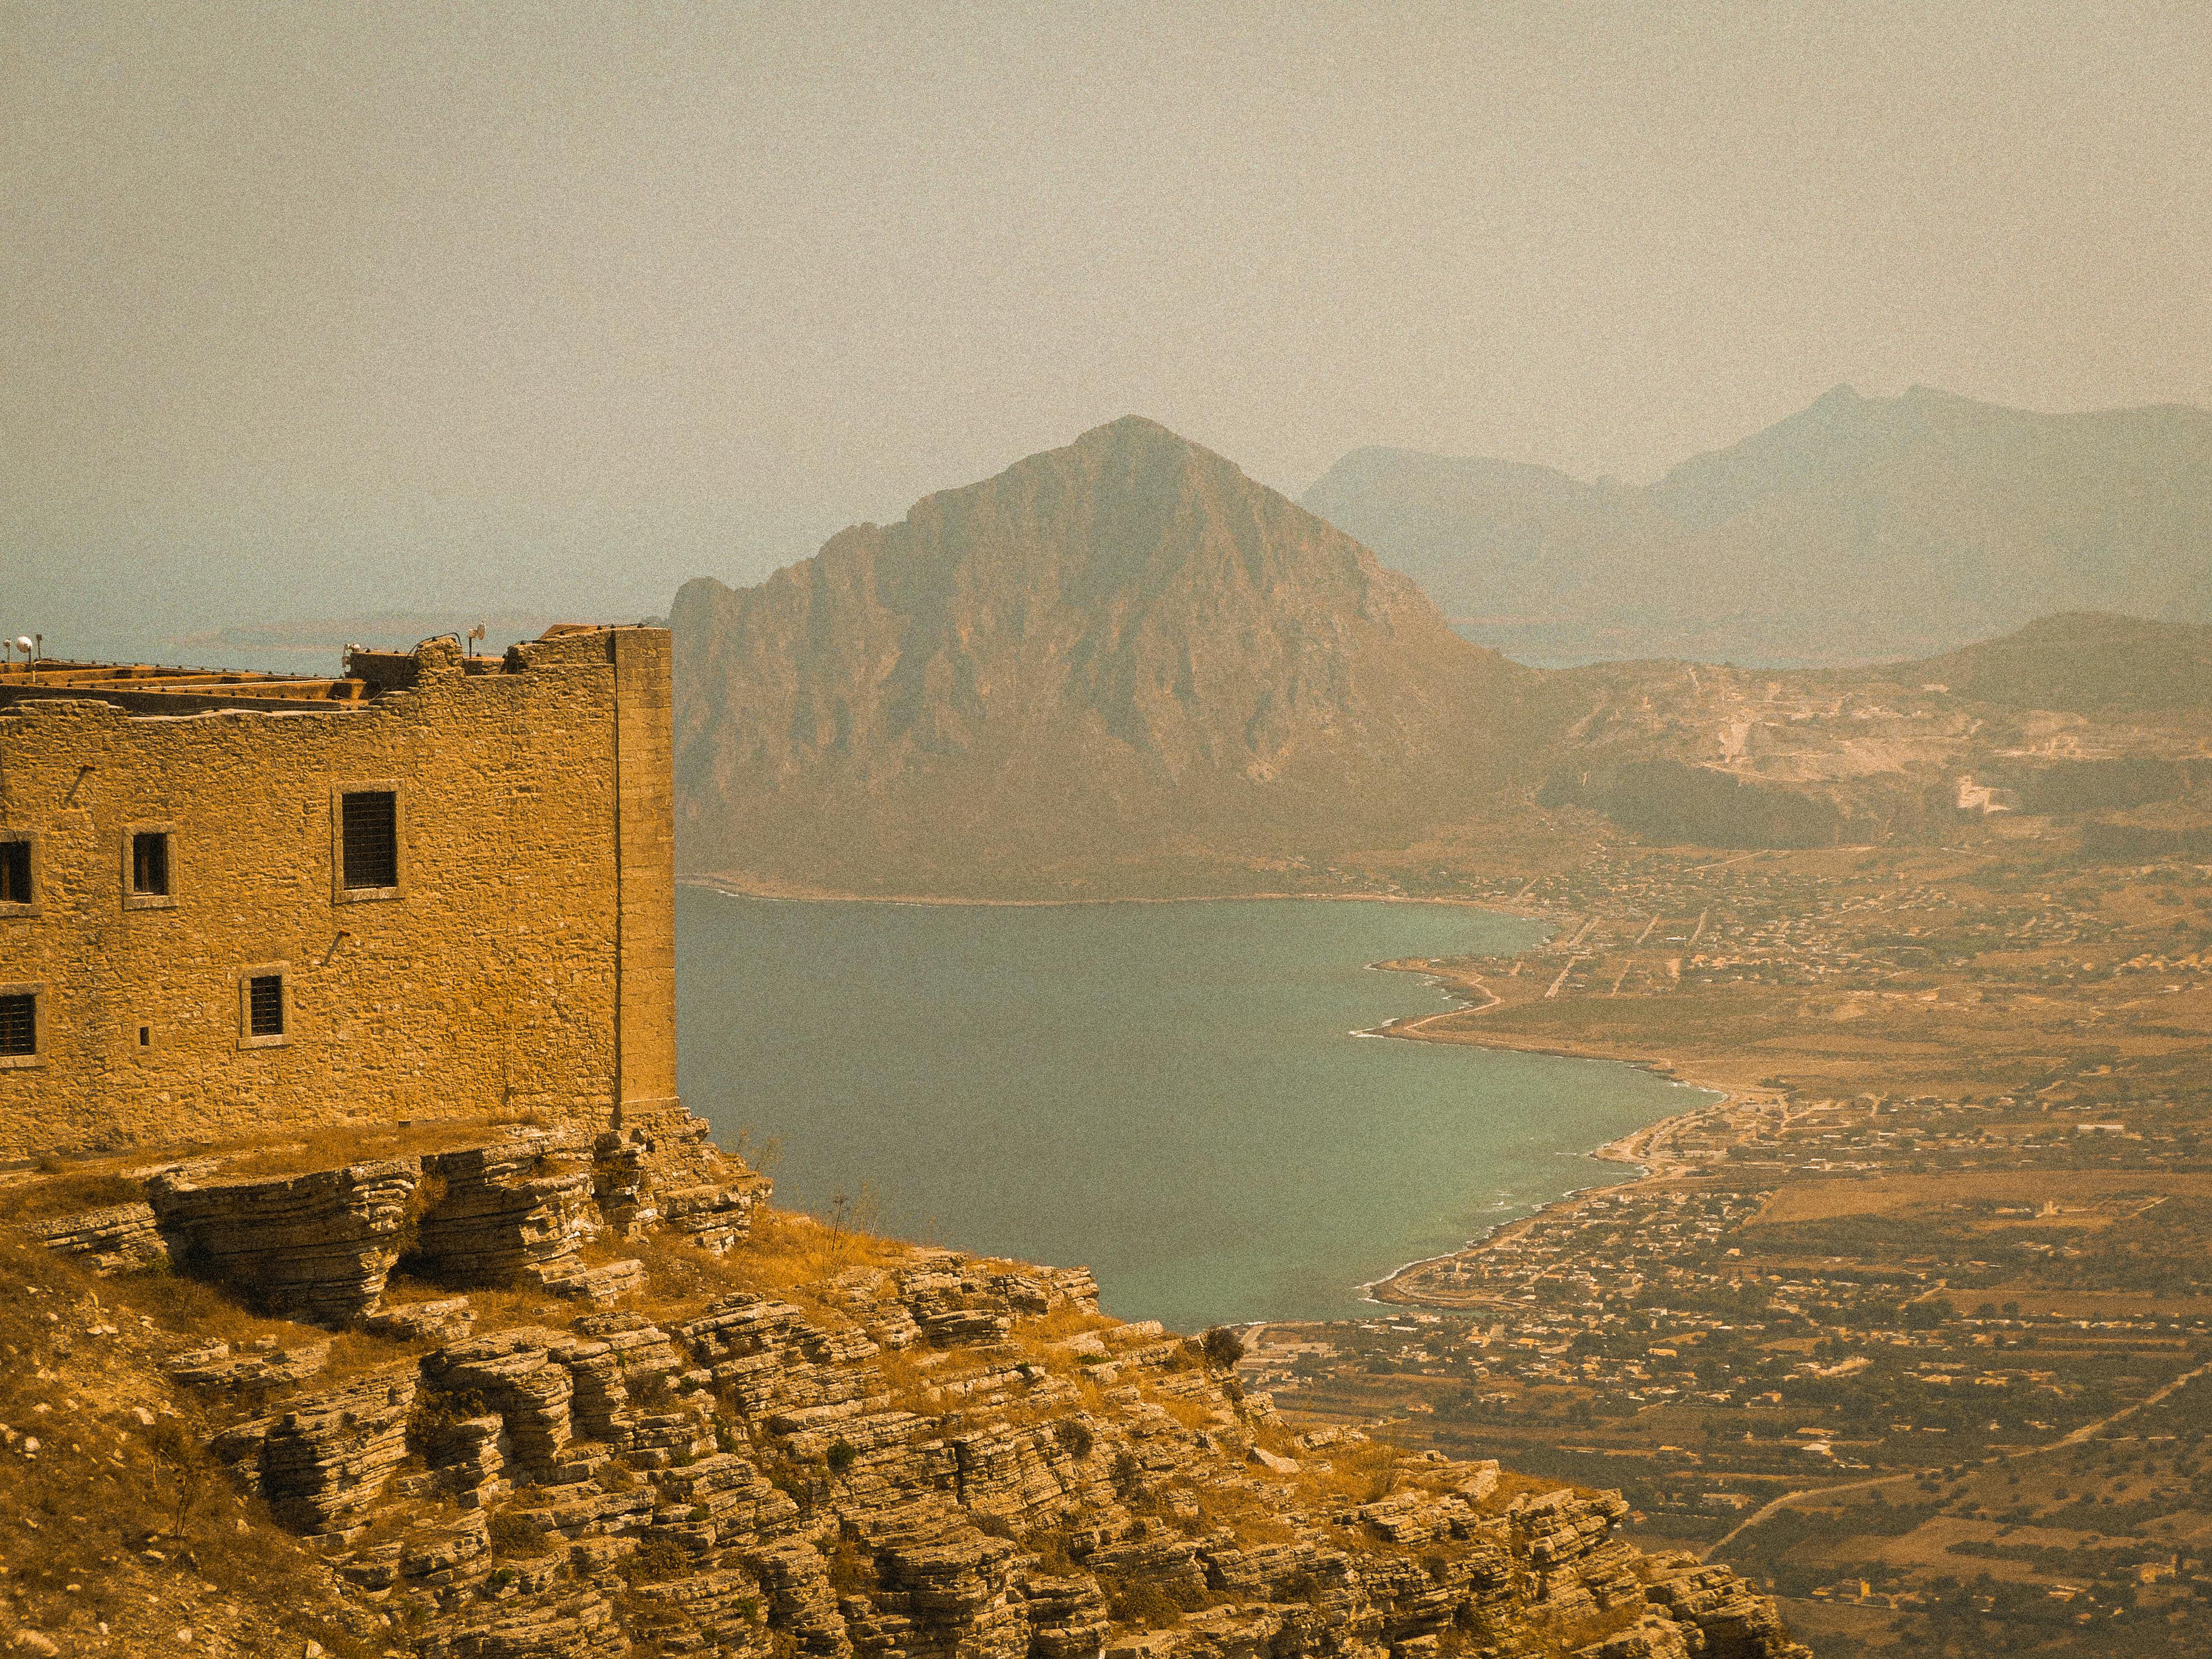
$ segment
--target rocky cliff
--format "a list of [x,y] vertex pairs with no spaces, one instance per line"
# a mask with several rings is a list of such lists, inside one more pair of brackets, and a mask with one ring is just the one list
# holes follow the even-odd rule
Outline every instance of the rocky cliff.
[[[672,1120],[651,1134],[579,1147],[523,1131],[410,1152],[389,1131],[339,1166],[267,1170],[269,1154],[20,1178],[16,1209],[38,1224],[0,1238],[0,1482],[21,1502],[0,1508],[6,1639],[27,1654],[179,1651],[512,1659],[718,1653],[830,1659],[1231,1659],[1573,1654],[1583,1659],[1774,1659],[1799,1655],[1768,1603],[1723,1568],[1640,1555],[1614,1536],[1626,1507],[1615,1495],[1544,1486],[1486,1465],[1403,1455],[1355,1431],[1304,1437],[1222,1367],[1234,1348],[1106,1317],[1089,1274],[895,1245],[763,1208],[761,1182]],[[720,1187],[724,1227],[701,1231],[662,1200]],[[145,1264],[156,1247],[174,1249],[182,1273]],[[151,1209],[117,1199],[151,1177]]]
[[867,890],[890,882],[955,890],[1020,891],[1054,871],[1110,884],[1116,863],[1401,843],[1480,797],[1516,730],[1526,672],[1456,637],[1419,591],[1356,543],[1211,453],[1133,416],[1111,423],[980,483],[924,498],[899,525],[856,526],[760,586],[737,592],[706,579],[687,585],[675,601],[678,837],[687,866]]

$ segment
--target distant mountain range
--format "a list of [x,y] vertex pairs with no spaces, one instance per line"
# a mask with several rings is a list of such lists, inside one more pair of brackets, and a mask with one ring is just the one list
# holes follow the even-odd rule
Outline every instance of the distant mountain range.
[[1214,454],[1150,422],[1129,416],[978,483],[925,497],[900,524],[850,527],[811,558],[743,591],[703,578],[685,585],[675,600],[678,832],[688,866],[854,890],[1077,890],[1121,866],[1213,868],[1224,857],[1291,856],[1403,842],[1492,792],[1525,720],[1522,695],[1537,676],[1457,635],[1421,591],[1353,540]]
[[1934,654],[2061,611],[2105,611],[2178,622],[2212,622],[2212,412],[2173,405],[2063,416],[2026,413],[1919,387],[1894,398],[1867,398],[1839,386],[1803,410],[1728,449],[1688,460],[1648,489],[1583,482],[1546,467],[1375,447],[1349,453],[1305,493],[1302,502],[1413,578],[1468,635],[1526,660],[1560,662],[1662,657],[1771,664],[1862,662]]
[[[1347,534],[1158,424],[1126,417],[980,483],[925,497],[898,524],[848,528],[810,558],[749,589],[695,580],[675,599],[678,823],[682,866],[757,889],[1035,897],[1327,888],[1331,862],[1366,853],[1399,854],[1437,835],[1547,834],[1543,811],[1595,811],[1646,839],[1715,846],[1809,846],[1953,836],[1996,814],[2134,814],[2109,846],[2180,846],[2211,819],[2212,626],[2073,612],[1967,648],[1870,668],[1768,669],[1644,660],[1550,670],[1522,666],[1456,634],[1426,595]],[[1808,441],[1705,471],[1674,489],[1669,521],[1728,526],[1758,511],[1759,479],[1814,474]]]

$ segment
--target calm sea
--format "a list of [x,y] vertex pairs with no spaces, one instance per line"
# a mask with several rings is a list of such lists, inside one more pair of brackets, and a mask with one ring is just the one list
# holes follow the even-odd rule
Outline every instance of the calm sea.
[[1385,957],[1513,950],[1537,940],[1536,924],[1456,906],[1285,901],[1003,908],[744,899],[688,889],[678,896],[681,1089],[726,1144],[743,1128],[781,1139],[780,1200],[816,1212],[872,1186],[885,1231],[974,1250],[1096,1269],[1110,1311],[1191,1330],[1218,1322],[1370,1314],[1357,1287],[1574,1188],[1626,1179],[1628,1170],[1583,1157],[1594,1146],[1692,1104],[1696,1093],[1624,1066],[1364,1037],[1358,1031],[1449,1003],[1421,978],[1366,967]]

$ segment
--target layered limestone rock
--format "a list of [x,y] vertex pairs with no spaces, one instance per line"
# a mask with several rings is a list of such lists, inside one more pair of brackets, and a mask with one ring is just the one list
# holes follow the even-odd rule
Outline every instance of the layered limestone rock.
[[[1399,1490],[1323,1520],[1298,1510],[1295,1483],[1263,1478],[1167,1407],[1205,1403],[1252,1428],[1266,1415],[1173,1355],[1089,1408],[1064,1379],[1000,1368],[970,1349],[945,1355],[971,1401],[1005,1389],[1012,1414],[975,1420],[972,1407],[930,1417],[891,1406],[878,1348],[772,1297],[732,1296],[671,1332],[634,1313],[495,1332],[427,1355],[416,1379],[379,1376],[220,1436],[217,1447],[299,1528],[344,1539],[386,1492],[476,1491],[481,1508],[333,1558],[349,1583],[409,1613],[422,1655],[616,1653],[617,1640],[656,1642],[665,1652],[804,1653],[822,1659],[1065,1659],[1127,1649],[1129,1659],[1427,1655],[1469,1630],[1498,1655],[1550,1649],[1601,1617],[1613,1628],[1572,1650],[1584,1659],[1802,1659],[1767,1603],[1724,1570],[1685,1560],[1644,1566],[1612,1534],[1626,1507],[1616,1495],[1557,1491],[1498,1505],[1496,1467],[1425,1460],[1403,1466]],[[1287,1537],[1245,1539],[1207,1514],[1258,1503]],[[665,1416],[694,1435],[672,1460],[636,1432]],[[499,1474],[509,1456],[532,1483],[510,1498]],[[429,1474],[391,1480],[410,1443]],[[703,1370],[720,1385],[714,1397],[686,1384]]]
[[502,1142],[430,1154],[422,1160],[426,1189],[437,1194],[419,1223],[413,1249],[426,1276],[450,1284],[503,1285],[565,1267],[604,1226],[595,1199],[595,1176],[589,1144],[540,1131],[518,1134]]
[[622,1237],[655,1227],[678,1236],[717,1255],[725,1253],[749,1234],[752,1211],[773,1190],[771,1182],[722,1154],[711,1140],[708,1125],[673,1102],[659,1107],[623,1106],[620,1127],[599,1136],[596,1149],[599,1203]]
[[74,1215],[32,1223],[27,1231],[51,1249],[104,1275],[166,1265],[170,1258],[167,1243],[160,1233],[153,1208],[142,1201],[101,1207]]
[[419,1382],[411,1364],[374,1374],[323,1394],[297,1399],[281,1413],[243,1422],[216,1436],[210,1448],[217,1460],[232,1467],[244,1489],[264,1498],[278,1522],[304,1534],[343,1534],[350,1522],[383,1497],[386,1480],[407,1455],[407,1430]]
[[234,1354],[228,1344],[219,1343],[176,1357],[169,1364],[168,1373],[173,1382],[205,1397],[261,1398],[299,1386],[321,1372],[327,1360],[331,1345],[327,1341],[298,1346],[288,1350],[273,1348]]
[[[441,1345],[400,1364],[317,1387],[329,1355],[310,1344],[193,1351],[172,1363],[174,1379],[239,1419],[211,1447],[284,1525],[319,1539],[348,1590],[428,1659],[573,1659],[638,1652],[883,1659],[1423,1659],[1455,1651],[1602,1659],[1803,1659],[1767,1602],[1723,1567],[1641,1559],[1615,1535],[1626,1508],[1617,1494],[1529,1490],[1491,1463],[1391,1455],[1354,1431],[1292,1437],[1264,1395],[1243,1395],[1173,1332],[1101,1316],[1091,1276],[931,1251],[890,1255],[783,1295],[726,1288],[738,1273],[696,1254],[694,1300],[660,1318],[647,1307],[566,1317],[529,1271],[574,1257],[584,1205],[669,1247],[714,1243],[599,1208],[610,1189],[550,1137],[437,1155],[422,1261],[447,1272],[516,1273],[524,1289],[398,1306],[362,1322],[375,1338]],[[179,1182],[162,1199],[208,1237],[236,1243],[254,1217],[302,1237],[307,1213],[339,1238],[383,1237],[350,1218],[376,1172],[362,1165],[281,1183]],[[297,1286],[361,1283],[325,1241]],[[266,1249],[222,1256],[258,1286]],[[467,1320],[520,1306],[526,1321],[469,1332]],[[327,1312],[341,1297],[301,1289],[300,1303]]]
[[422,1361],[422,1373],[442,1394],[482,1399],[501,1420],[503,1444],[507,1459],[533,1474],[549,1473],[573,1436],[570,1406],[575,1389],[568,1368],[556,1360],[551,1351],[567,1341],[565,1334],[528,1327],[501,1331],[440,1349]]
[[337,1326],[374,1309],[401,1248],[410,1200],[421,1176],[414,1160],[368,1161],[291,1177],[200,1180],[182,1173],[156,1174],[148,1185],[149,1202],[179,1266],[234,1290],[259,1308]]
[[361,1321],[362,1328],[372,1333],[404,1340],[422,1339],[453,1342],[468,1335],[476,1316],[465,1297],[453,1297],[383,1306]]

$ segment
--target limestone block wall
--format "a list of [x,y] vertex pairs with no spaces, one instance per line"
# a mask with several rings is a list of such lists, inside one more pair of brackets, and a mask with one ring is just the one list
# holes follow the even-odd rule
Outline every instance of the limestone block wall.
[[[0,905],[0,988],[35,987],[40,1035],[35,1058],[0,1059],[0,1152],[236,1135],[294,1125],[538,1110],[563,1122],[609,1126],[620,1100],[659,1101],[675,1095],[668,634],[656,629],[568,632],[514,647],[492,672],[468,672],[457,647],[433,641],[396,671],[404,685],[356,703],[145,716],[99,701],[25,702],[0,714],[0,836],[33,837],[37,890],[30,905]],[[399,884],[387,893],[348,894],[338,880],[337,796],[363,784],[398,794]],[[148,824],[168,830],[171,892],[160,904],[131,897],[130,833]],[[282,974],[288,1007],[282,1041],[249,1038],[240,981],[248,971]]]

